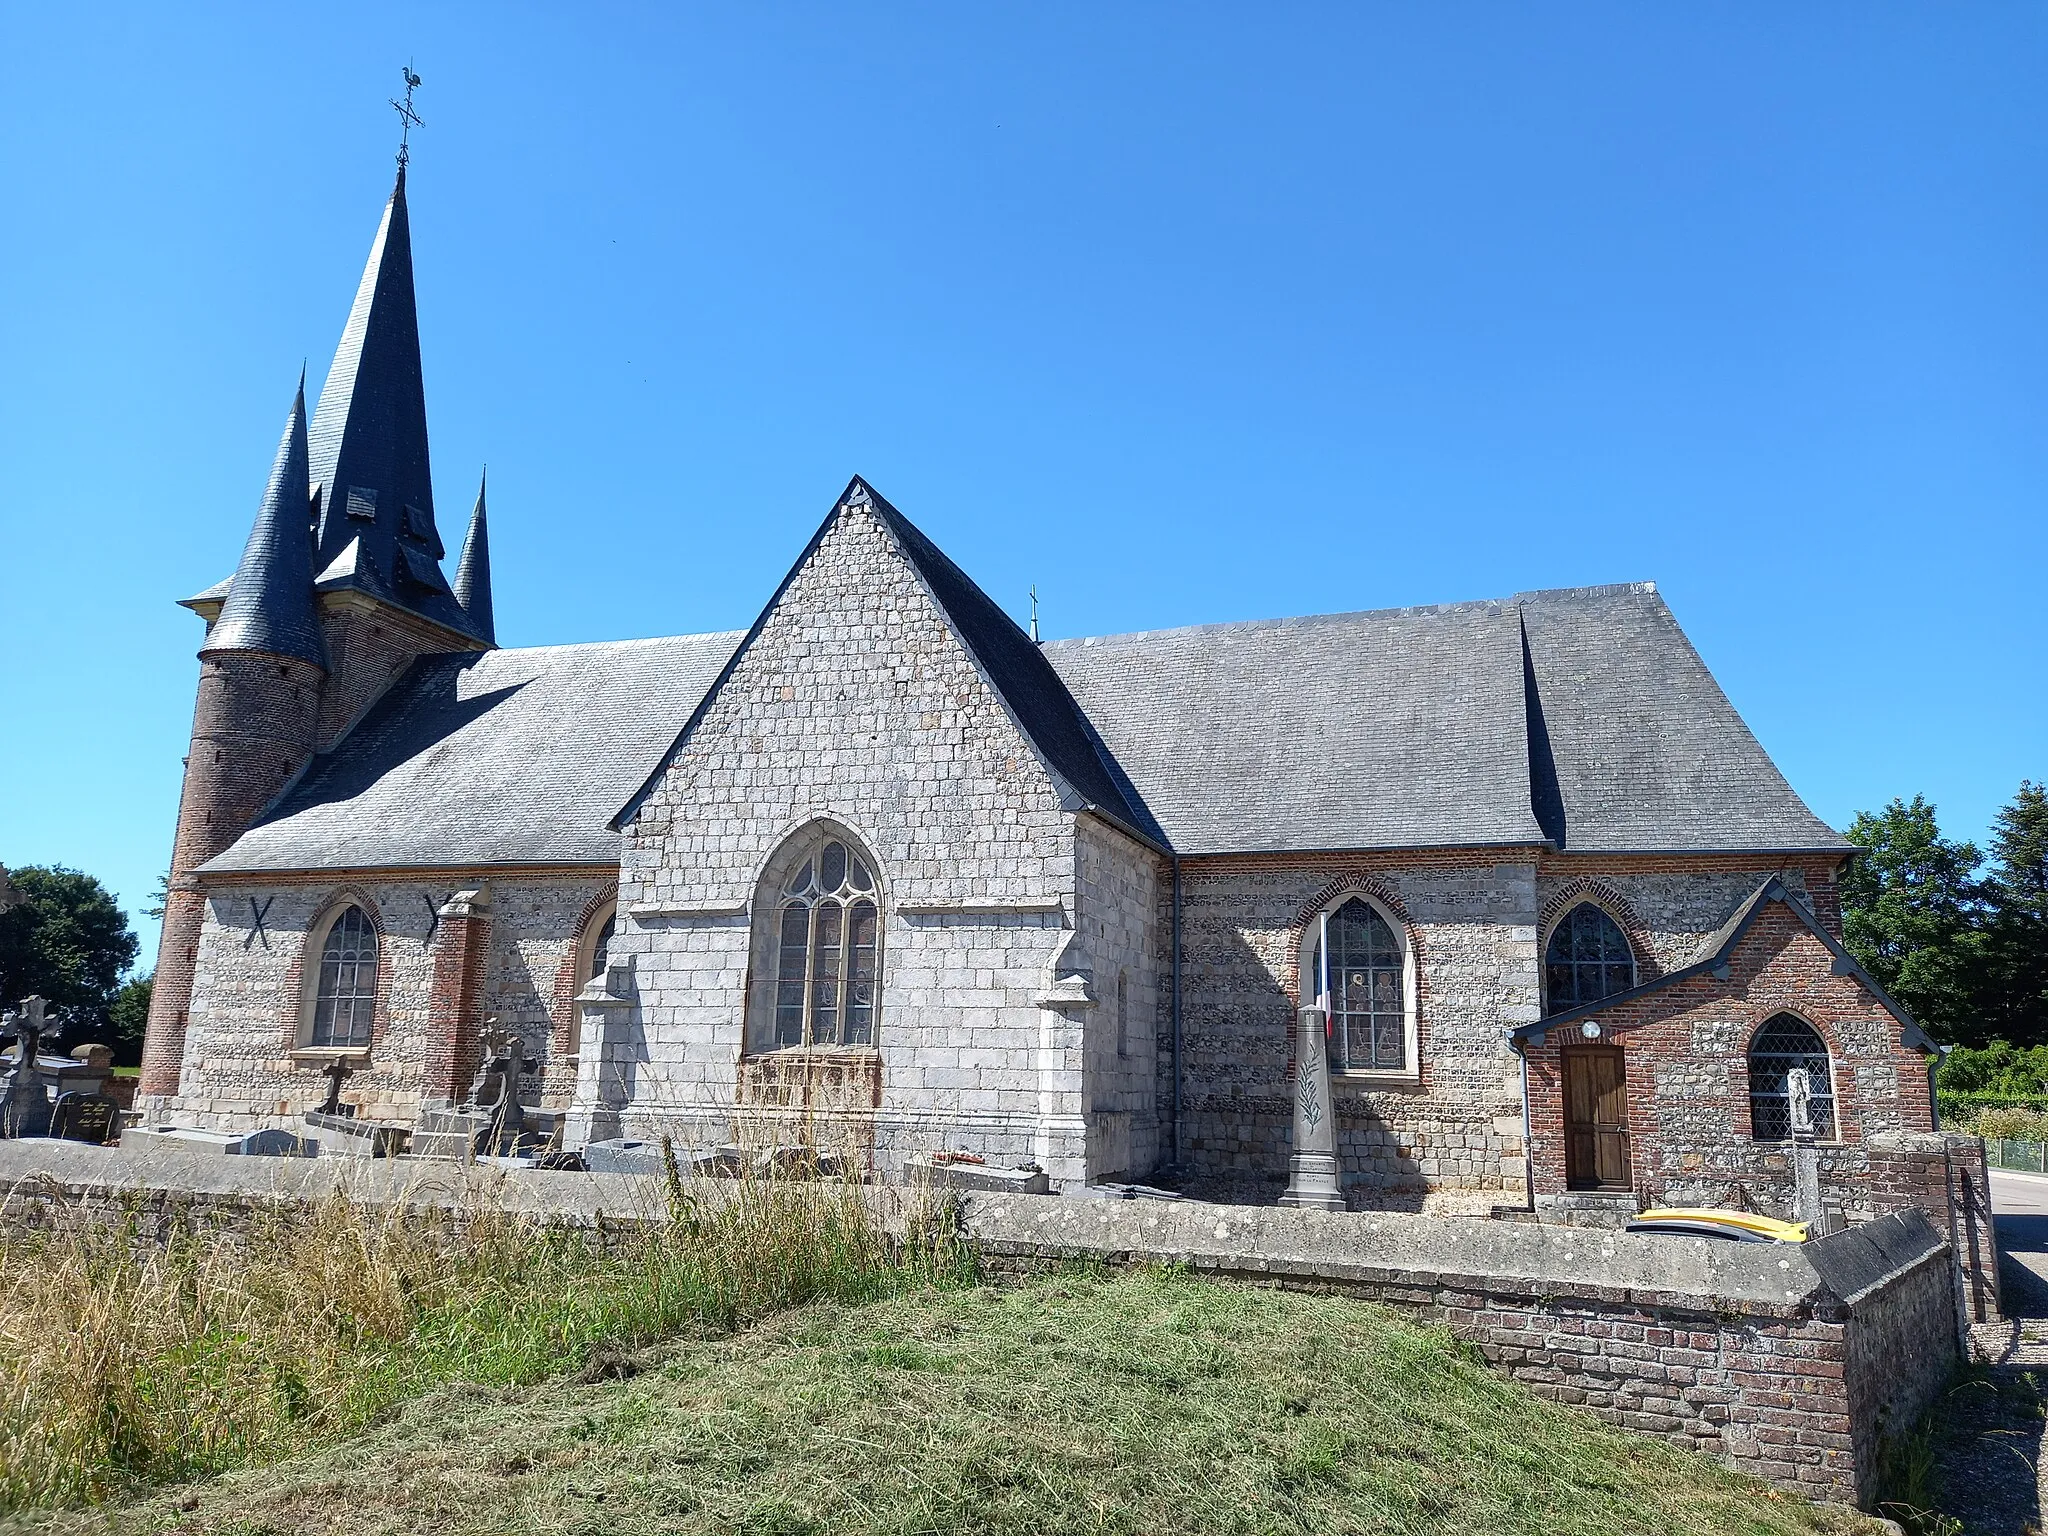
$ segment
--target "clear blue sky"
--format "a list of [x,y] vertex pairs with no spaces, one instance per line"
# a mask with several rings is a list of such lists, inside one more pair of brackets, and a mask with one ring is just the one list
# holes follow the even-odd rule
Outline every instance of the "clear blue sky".
[[1203,5],[67,7],[0,8],[0,143],[10,187],[0,258],[0,862],[79,865],[138,908],[168,859],[201,627],[173,602],[230,572],[248,530],[302,358],[323,378],[390,182],[399,63],[424,75],[410,187],[439,517],[452,542],[488,461],[500,638],[517,645],[745,626],[851,472],[864,473],[1016,614],[1036,582],[1049,636],[1506,595],[1527,588],[1652,578],[1792,784],[1830,822],[1920,790],[1956,832],[1977,836],[2023,776],[2048,776],[2044,555],[2048,539],[2048,9],[2038,5]]

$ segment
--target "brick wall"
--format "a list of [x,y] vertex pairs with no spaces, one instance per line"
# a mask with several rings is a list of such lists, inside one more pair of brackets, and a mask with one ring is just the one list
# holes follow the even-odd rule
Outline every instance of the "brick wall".
[[226,849],[302,766],[312,752],[323,674],[319,668],[298,660],[254,654],[230,653],[203,657],[169,875],[170,887],[163,922],[146,1038],[140,1093],[164,1097],[177,1091],[205,916],[205,901],[190,871]]
[[[1890,1210],[1872,1182],[1869,1143],[1875,1133],[1932,1130],[1923,1058],[1901,1045],[1901,1024],[1854,979],[1834,974],[1830,951],[1780,902],[1765,906],[1735,952],[1726,981],[1703,974],[1600,1014],[1601,1041],[1622,1048],[1627,1085],[1634,1192],[1642,1203],[1710,1206],[1749,1205],[1783,1215],[1791,1203],[1790,1146],[1754,1139],[1751,1126],[1747,1053],[1751,1037],[1772,1015],[1789,1010],[1810,1023],[1829,1045],[1838,1137],[1819,1148],[1824,1201],[1839,1203],[1852,1220]],[[1538,1200],[1563,1193],[1566,1183],[1562,1053],[1582,1038],[1575,1024],[1529,1047],[1532,1148]]]

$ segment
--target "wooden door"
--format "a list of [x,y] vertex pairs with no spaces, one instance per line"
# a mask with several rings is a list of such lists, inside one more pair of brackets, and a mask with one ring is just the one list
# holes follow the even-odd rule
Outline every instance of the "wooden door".
[[1567,1187],[1573,1190],[1630,1189],[1631,1173],[1623,1051],[1615,1046],[1573,1048],[1564,1052],[1567,1147]]

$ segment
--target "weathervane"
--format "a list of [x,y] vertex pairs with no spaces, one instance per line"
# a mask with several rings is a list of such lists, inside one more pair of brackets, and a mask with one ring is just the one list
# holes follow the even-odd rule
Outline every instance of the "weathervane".
[[1029,588],[1030,604],[1030,618],[1029,633],[1031,640],[1035,643],[1040,640],[1038,609],[1038,595],[1034,584]]
[[400,116],[402,124],[400,148],[397,155],[397,163],[402,176],[410,158],[408,143],[410,127],[423,126],[423,120],[412,107],[412,92],[422,83],[420,78],[413,70],[409,62],[402,70],[405,86],[404,99],[390,98],[390,104]]

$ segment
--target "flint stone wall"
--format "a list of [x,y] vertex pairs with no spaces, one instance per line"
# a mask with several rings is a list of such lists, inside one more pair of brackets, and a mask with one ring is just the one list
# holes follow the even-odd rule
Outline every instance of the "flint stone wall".
[[[1806,1496],[1867,1503],[1874,1495],[1882,1439],[1910,1427],[1949,1380],[1960,1359],[1953,1256],[1940,1234],[1912,1210],[1803,1245],[1732,1244],[1478,1219],[952,1192],[959,1228],[987,1271],[1019,1273],[1074,1259],[1184,1265],[1213,1278],[1352,1295],[1440,1322],[1537,1394],[1709,1454]],[[18,1227],[124,1223],[144,1242],[199,1225],[232,1234],[291,1204],[344,1193],[377,1206],[404,1203],[458,1212],[487,1205],[583,1229],[597,1237],[666,1216],[661,1179],[640,1175],[518,1174],[452,1165],[232,1158],[166,1147],[105,1149],[53,1142],[0,1142],[0,1218]],[[929,1209],[933,1192],[871,1188],[877,1216],[895,1232]]]
[[[459,871],[403,880],[215,884],[208,890],[178,1097],[151,1117],[154,1122],[189,1120],[220,1130],[242,1131],[289,1123],[324,1101],[327,1087],[318,1057],[296,1059],[307,977],[309,932],[347,899],[360,904],[379,932],[379,993],[368,1068],[350,1076],[341,1096],[365,1117],[411,1125],[422,1107],[423,1083],[434,1042],[429,1014],[436,947],[452,933],[432,915],[458,889],[487,885],[490,910],[477,1028],[488,1014],[523,1032],[529,1060],[543,1066],[522,1088],[538,1103],[558,1014],[564,1011],[563,966],[571,965],[581,923],[592,900],[613,887],[610,873],[485,879]],[[254,930],[256,910],[264,912],[261,935]]]

